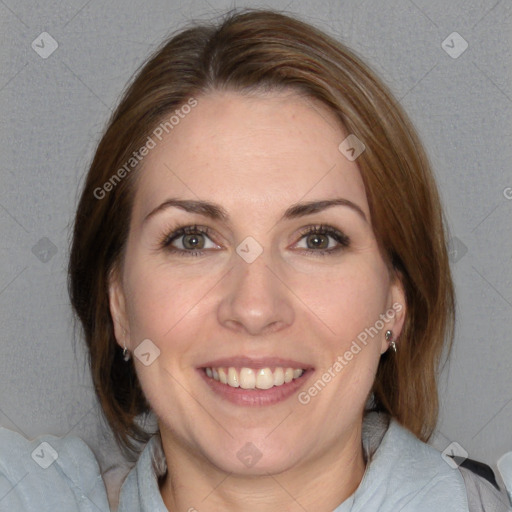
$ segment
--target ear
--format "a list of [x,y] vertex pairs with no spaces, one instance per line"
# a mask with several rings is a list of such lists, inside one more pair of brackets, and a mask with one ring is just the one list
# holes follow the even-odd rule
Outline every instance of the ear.
[[[402,332],[405,321],[407,309],[405,288],[403,284],[403,274],[398,270],[393,270],[393,280],[391,283],[388,298],[388,307],[385,313],[390,320],[386,325],[385,329],[382,336],[381,355],[388,350],[390,342],[391,341],[395,341],[398,348],[400,342],[397,340]],[[390,341],[386,340],[384,333],[389,329],[392,333],[392,337]]]
[[117,270],[112,270],[109,275],[108,282],[108,290],[110,311],[114,326],[114,332],[117,342],[123,349],[125,345],[129,349],[129,340],[130,336],[128,320],[126,312],[126,304],[123,286]]

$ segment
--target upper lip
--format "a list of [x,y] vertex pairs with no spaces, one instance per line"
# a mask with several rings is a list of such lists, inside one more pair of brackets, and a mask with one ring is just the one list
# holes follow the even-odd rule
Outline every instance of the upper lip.
[[269,367],[277,367],[301,369],[310,369],[313,367],[309,364],[291,359],[287,359],[279,357],[266,357],[256,358],[244,356],[236,356],[232,357],[229,357],[217,359],[201,364],[200,368],[240,367],[244,367],[258,369]]

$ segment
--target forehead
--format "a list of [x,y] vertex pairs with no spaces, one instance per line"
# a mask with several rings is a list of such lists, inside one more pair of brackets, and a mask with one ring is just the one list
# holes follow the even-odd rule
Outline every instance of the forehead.
[[143,215],[171,196],[192,199],[205,199],[223,204],[226,210],[249,216],[277,216],[288,206],[294,202],[344,197],[359,204],[369,218],[368,206],[364,186],[357,164],[346,159],[337,148],[347,134],[332,112],[317,101],[289,92],[249,95],[232,92],[216,92],[197,98],[197,105],[166,133],[144,159],[138,182],[133,216]]

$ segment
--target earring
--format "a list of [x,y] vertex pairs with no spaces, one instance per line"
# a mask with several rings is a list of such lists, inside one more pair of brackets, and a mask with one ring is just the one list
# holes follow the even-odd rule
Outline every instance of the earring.
[[124,347],[122,352],[123,358],[125,362],[129,360],[131,356],[126,346],[126,339],[127,333],[126,329],[123,328],[124,335],[123,336],[123,343]]
[[397,350],[396,345],[394,341],[392,339],[392,334],[393,334],[391,330],[387,330],[385,334],[385,339],[388,341],[390,341],[390,346],[396,354]]

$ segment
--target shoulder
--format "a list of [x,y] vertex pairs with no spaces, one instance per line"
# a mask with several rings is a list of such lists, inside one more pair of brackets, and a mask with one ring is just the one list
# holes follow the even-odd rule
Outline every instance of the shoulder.
[[468,506],[466,491],[463,478],[457,468],[448,464],[440,452],[420,440],[408,430],[392,418],[381,445],[383,456],[391,462],[392,470],[396,476],[394,484],[399,499],[403,504],[404,510],[432,510],[436,507],[447,509],[448,505],[451,511],[461,511],[467,512]]
[[[471,466],[462,464],[459,468],[464,479],[467,492],[470,512],[508,512],[512,511],[506,492],[500,490],[495,482],[494,475],[491,468],[485,465],[487,472],[491,472],[492,476],[491,480],[480,475]],[[479,462],[478,466],[483,466]]]
[[144,448],[135,465],[131,470],[123,483],[120,494],[118,512],[167,512],[167,510],[161,496],[158,482],[159,478],[165,474],[167,470],[167,466],[161,442],[161,436],[158,434],[151,437],[151,438]]
[[[383,422],[383,414],[368,417],[365,436],[379,440],[378,447],[373,440],[373,448],[369,453],[369,465],[361,486],[359,501],[367,506],[360,509],[385,511],[398,510],[415,512],[436,510],[435,509],[465,512],[503,512],[508,510],[504,499],[506,495],[502,494],[484,479],[466,469],[462,469],[456,464],[452,464],[437,450],[428,444],[423,442],[393,419]],[[369,498],[362,497],[365,493]]]
[[29,440],[16,432],[0,427],[0,512],[9,511],[34,511],[38,512],[64,510],[70,512],[109,511],[109,506],[105,488],[96,458],[85,442],[76,437],[58,437],[50,435],[41,436],[33,440]]

